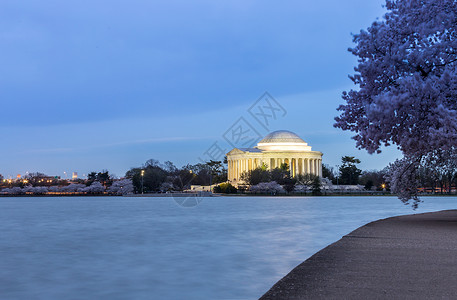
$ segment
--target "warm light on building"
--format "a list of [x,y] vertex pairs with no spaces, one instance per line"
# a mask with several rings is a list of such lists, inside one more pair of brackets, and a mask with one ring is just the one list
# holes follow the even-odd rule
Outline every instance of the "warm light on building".
[[279,130],[269,134],[264,138],[255,146],[251,148],[234,148],[227,154],[228,166],[228,180],[233,184],[245,183],[241,180],[243,173],[259,168],[263,167],[269,170],[279,168],[285,163],[289,169],[291,177],[308,174],[322,177],[322,153],[318,151],[313,151],[311,147],[295,133],[285,130]]
[[73,172],[72,175],[72,179],[74,180],[78,178],[78,173],[77,172]]

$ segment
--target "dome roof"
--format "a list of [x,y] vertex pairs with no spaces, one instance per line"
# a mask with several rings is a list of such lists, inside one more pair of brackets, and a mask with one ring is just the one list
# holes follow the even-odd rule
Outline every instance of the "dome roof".
[[259,143],[265,144],[268,143],[304,143],[306,142],[302,139],[296,134],[290,131],[284,130],[279,130],[270,133],[262,139]]
[[283,151],[311,151],[311,147],[302,139],[296,134],[290,131],[284,130],[280,130],[272,132],[266,136],[257,144],[256,148],[266,151],[282,152]]

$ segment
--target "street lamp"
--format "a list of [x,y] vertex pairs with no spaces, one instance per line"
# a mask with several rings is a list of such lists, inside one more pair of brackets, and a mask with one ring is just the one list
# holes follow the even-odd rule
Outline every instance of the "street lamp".
[[144,182],[143,178],[144,180],[144,172],[146,171],[142,170],[141,171],[141,190],[143,195],[144,193],[144,188],[143,186]]

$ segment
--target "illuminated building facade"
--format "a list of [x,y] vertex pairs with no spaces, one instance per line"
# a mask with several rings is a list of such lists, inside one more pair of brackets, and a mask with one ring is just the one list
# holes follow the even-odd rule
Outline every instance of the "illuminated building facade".
[[270,133],[266,136],[254,148],[234,148],[227,154],[228,168],[228,179],[230,183],[237,184],[241,183],[240,177],[243,173],[265,165],[269,170],[280,167],[284,163],[288,164],[290,171],[290,175],[294,177],[300,174],[312,174],[322,177],[322,153],[318,151],[312,151],[311,147],[306,142],[293,132],[283,130]]

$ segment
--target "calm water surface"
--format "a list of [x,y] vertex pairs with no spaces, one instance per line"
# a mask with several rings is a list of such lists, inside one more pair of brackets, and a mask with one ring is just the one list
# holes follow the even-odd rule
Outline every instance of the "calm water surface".
[[[410,207],[404,205],[394,197],[220,197],[206,198],[199,206],[192,208],[181,208],[170,198],[87,197],[79,198],[0,198],[0,299],[231,299],[256,299],[293,268],[317,251],[358,227],[374,220],[396,215],[413,213]],[[425,201],[416,212],[424,212],[457,208],[457,197],[423,197]]]

